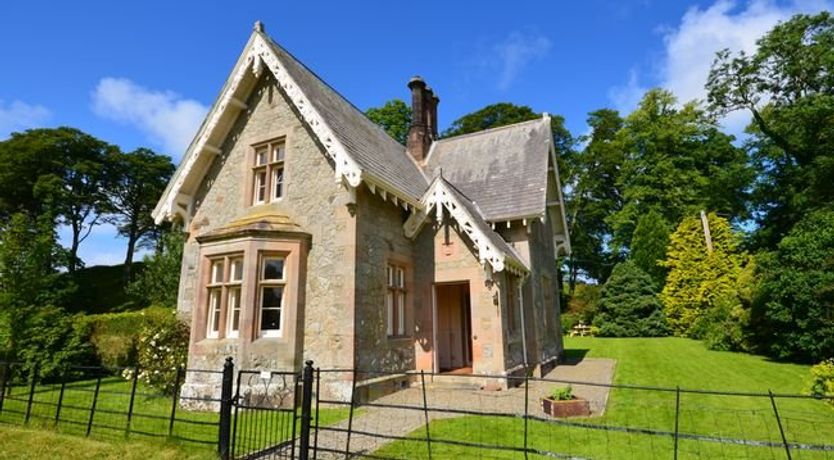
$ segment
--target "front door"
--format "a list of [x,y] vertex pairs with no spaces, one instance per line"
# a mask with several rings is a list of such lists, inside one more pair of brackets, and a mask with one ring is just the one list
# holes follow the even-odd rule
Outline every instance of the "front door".
[[436,286],[437,330],[437,356],[440,372],[446,372],[452,371],[471,372],[472,365],[471,312],[469,290],[469,282],[442,284]]

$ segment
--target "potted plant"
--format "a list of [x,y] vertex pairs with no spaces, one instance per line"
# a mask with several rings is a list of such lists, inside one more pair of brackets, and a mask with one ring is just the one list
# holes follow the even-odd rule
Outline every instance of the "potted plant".
[[576,397],[573,393],[572,387],[570,386],[560,388],[556,388],[546,397],[542,399],[542,408],[545,413],[553,417],[563,417],[586,416],[590,416],[590,410],[589,401]]

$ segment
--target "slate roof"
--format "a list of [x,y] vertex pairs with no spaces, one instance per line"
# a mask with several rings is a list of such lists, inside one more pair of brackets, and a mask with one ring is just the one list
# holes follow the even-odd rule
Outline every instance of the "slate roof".
[[501,237],[498,233],[494,231],[489,223],[483,218],[484,214],[477,204],[470,199],[452,184],[443,177],[436,178],[444,182],[448,189],[459,203],[466,208],[467,212],[473,217],[474,223],[478,226],[482,233],[486,235],[494,246],[505,254],[514,258],[516,263],[529,269],[514,248]]
[[428,186],[428,181],[412,158],[406,152],[405,147],[393,139],[380,127],[368,119],[365,115],[287,51],[264,34],[279,60],[302,91],[309,99],[343,146],[364,171],[385,181],[419,201]]
[[548,118],[544,118],[465,135],[439,140],[433,144],[424,169],[429,177],[441,175],[464,195],[472,198],[481,212],[484,219],[491,222],[538,216],[545,212],[549,149],[551,132]]

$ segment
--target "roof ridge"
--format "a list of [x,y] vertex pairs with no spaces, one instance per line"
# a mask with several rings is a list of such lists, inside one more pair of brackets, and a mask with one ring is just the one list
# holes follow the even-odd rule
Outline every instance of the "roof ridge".
[[528,124],[532,124],[536,122],[545,122],[546,118],[542,116],[542,117],[506,125],[494,127],[483,130],[467,133],[445,138],[441,138],[435,141],[437,143],[461,139],[464,138],[476,136],[511,128],[516,128],[522,125]]

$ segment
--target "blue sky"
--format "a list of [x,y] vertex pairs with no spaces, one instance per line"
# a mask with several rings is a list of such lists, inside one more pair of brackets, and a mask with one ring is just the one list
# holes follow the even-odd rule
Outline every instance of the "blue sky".
[[[564,116],[573,134],[586,133],[586,113],[605,106],[630,111],[648,87],[666,86],[686,100],[703,96],[703,85],[714,51],[727,47],[752,51],[758,36],[793,13],[832,9],[831,0],[733,1],[586,0],[579,2],[322,1],[172,2],[48,2],[31,0],[0,4],[0,140],[13,131],[35,127],[74,126],[130,151],[144,145],[178,160],[236,60],[257,18],[263,21],[272,36],[362,110],[393,98],[407,99],[406,81],[414,74],[422,75],[441,98],[439,113],[441,129],[460,116],[494,102],[508,101]],[[102,226],[81,246],[81,255],[89,265],[120,262],[126,246],[110,227]],[[736,133],[745,122],[743,115],[731,115],[724,123]]]

